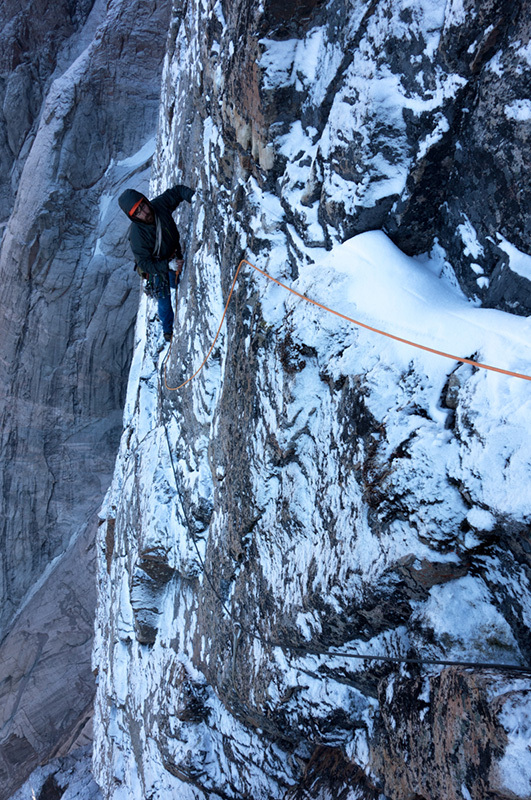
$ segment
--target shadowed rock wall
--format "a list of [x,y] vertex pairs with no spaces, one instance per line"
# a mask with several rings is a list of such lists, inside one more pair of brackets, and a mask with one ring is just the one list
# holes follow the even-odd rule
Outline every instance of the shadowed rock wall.
[[[406,191],[392,210],[389,220],[384,220],[398,245],[412,253],[430,249],[436,236],[450,256],[460,283],[469,296],[476,296],[484,305],[527,315],[531,309],[531,285],[508,267],[507,255],[500,247],[499,233],[526,254],[531,252],[531,224],[528,210],[530,202],[528,172],[530,137],[529,98],[531,94],[530,57],[531,28],[528,2],[505,3],[501,0],[465,0],[461,9],[449,3],[447,17],[432,65],[418,64],[416,71],[400,57],[398,43],[389,42],[386,47],[396,65],[411,79],[429,81],[428,73],[440,69],[459,75],[462,83],[452,103],[446,104],[443,112],[446,119],[439,141],[417,162],[408,179]],[[411,116],[408,122],[412,138],[419,130]],[[466,230],[475,232],[472,247]]]
[[1,214],[5,224],[0,255],[2,306],[0,310],[0,600],[0,796],[5,799],[37,763],[71,749],[90,718],[94,684],[90,662],[95,592],[93,539],[98,508],[107,488],[122,427],[122,412],[139,293],[126,242],[127,223],[114,200],[127,183],[146,189],[154,140],[169,9],[166,0],[126,3],[119,0],[54,4],[37,0],[26,4],[2,3],[1,91],[4,111],[0,121]]
[[58,59],[63,62],[74,48],[79,48],[83,36],[82,32],[91,26],[85,24],[95,0],[78,0],[74,3],[27,0],[23,3],[6,0],[0,8],[0,172],[2,179],[0,186],[0,221],[4,226],[12,210],[22,167],[32,144],[43,100],[49,87],[52,75],[58,67]]

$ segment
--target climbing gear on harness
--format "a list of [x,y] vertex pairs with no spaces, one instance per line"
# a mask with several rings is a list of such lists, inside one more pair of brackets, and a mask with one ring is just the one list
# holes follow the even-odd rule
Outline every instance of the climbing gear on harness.
[[[135,261],[134,269],[140,276],[145,281],[143,289],[145,294],[150,298],[157,299],[168,293],[170,289],[169,278],[167,274],[149,274],[143,271],[139,265]],[[162,243],[162,226],[159,218],[155,216],[156,231],[155,244],[153,251],[153,258],[158,259],[160,255],[160,251]],[[171,341],[171,337],[166,341]],[[173,258],[174,254],[170,257]]]
[[154,299],[157,299],[165,295],[169,292],[170,288],[169,278],[168,275],[151,275],[142,271],[135,263],[135,270],[144,281],[143,290],[147,297]]

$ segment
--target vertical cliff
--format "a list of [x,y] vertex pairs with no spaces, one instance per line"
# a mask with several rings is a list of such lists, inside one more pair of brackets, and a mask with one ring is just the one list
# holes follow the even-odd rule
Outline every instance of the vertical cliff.
[[90,664],[95,602],[94,540],[98,509],[109,484],[122,426],[122,412],[139,294],[125,239],[127,226],[113,200],[126,180],[147,186],[151,156],[154,150],[162,63],[170,8],[163,2],[52,2],[33,0],[23,3],[4,2],[0,11],[0,147],[2,239],[0,257],[2,304],[0,311],[0,505],[0,797],[7,798],[35,766],[89,741],[95,683]]
[[[378,336],[301,299],[301,294],[379,330],[529,376],[530,255],[526,166],[529,162],[529,4],[436,0],[366,1],[184,0],[174,3],[164,73],[152,195],[179,181],[196,189],[194,201],[177,215],[187,251],[175,332],[168,358],[152,303],[141,299],[120,449],[113,483],[103,507],[99,541],[99,596],[94,664],[97,674],[95,775],[105,798],[408,798],[529,798],[531,790],[529,675],[517,668],[530,666],[530,496],[529,381],[446,359]],[[243,264],[218,339],[214,339],[237,266]],[[295,296],[254,269],[252,263],[300,294]],[[204,368],[194,374],[216,340]]]

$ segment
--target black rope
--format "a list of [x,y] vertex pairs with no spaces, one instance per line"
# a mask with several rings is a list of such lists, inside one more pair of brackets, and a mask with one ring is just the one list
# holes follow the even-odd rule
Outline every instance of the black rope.
[[439,659],[395,657],[379,655],[374,655],[344,652],[335,652],[327,651],[325,652],[310,653],[313,655],[325,655],[328,657],[335,656],[343,658],[351,658],[363,660],[375,660],[400,664],[401,663],[425,665],[459,666],[472,668],[512,670],[531,673],[531,667],[526,666],[493,662],[459,661]]

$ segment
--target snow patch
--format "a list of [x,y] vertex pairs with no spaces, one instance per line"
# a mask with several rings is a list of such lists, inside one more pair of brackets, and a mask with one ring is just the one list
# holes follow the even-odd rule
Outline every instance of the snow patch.
[[465,246],[464,253],[465,256],[470,256],[475,259],[484,254],[484,249],[478,239],[476,231],[474,227],[466,215],[464,215],[465,222],[458,226],[457,230]]
[[494,528],[496,521],[494,515],[485,509],[475,507],[468,512],[466,518],[471,527],[477,530],[490,531]]
[[[508,623],[492,604],[487,590],[471,576],[466,576],[448,583],[431,587],[429,600],[423,604],[414,603],[417,607],[416,617],[419,622],[433,630],[437,638],[446,643],[448,658],[463,658],[470,655],[471,647],[475,653],[474,660],[478,660],[481,653],[485,659],[496,660],[506,658],[509,663],[515,658],[514,651],[518,652],[518,647]],[[496,653],[496,657],[488,656],[492,652]]]
[[461,26],[466,20],[467,11],[465,9],[463,0],[451,0],[447,4],[447,9],[445,15],[445,28],[456,27]]
[[499,50],[492,59],[487,63],[486,68],[495,74],[499,77],[503,76],[504,70],[502,63],[502,59],[503,53]]
[[501,781],[504,788],[519,798],[526,798],[531,796],[531,762],[530,753],[531,731],[531,693],[529,690],[505,702],[502,711],[497,720],[502,724],[508,735],[508,743],[503,757],[498,765]]
[[449,124],[447,118],[441,113],[435,115],[434,122],[435,122],[435,126],[433,130],[419,145],[417,157],[419,160],[424,158],[431,147],[442,139],[445,133],[449,132]]
[[327,40],[325,27],[319,27],[310,31],[304,39],[293,39],[280,41],[265,39],[259,40],[264,50],[258,64],[264,72],[263,87],[270,90],[282,87],[294,86],[297,91],[310,90],[315,102],[315,98],[323,99],[327,87],[338,68],[342,57],[341,49],[336,45],[330,44]]
[[519,47],[516,51],[519,56],[526,61],[529,66],[531,66],[531,41],[524,46]]
[[504,106],[504,112],[507,119],[513,120],[519,122],[523,122],[531,120],[531,100],[527,99],[520,99]]
[[120,167],[135,168],[146,164],[154,155],[156,146],[156,138],[152,137],[133,155],[116,163],[116,166]]
[[512,244],[499,233],[497,235],[498,245],[509,257],[509,266],[512,271],[531,281],[531,256],[521,251]]

